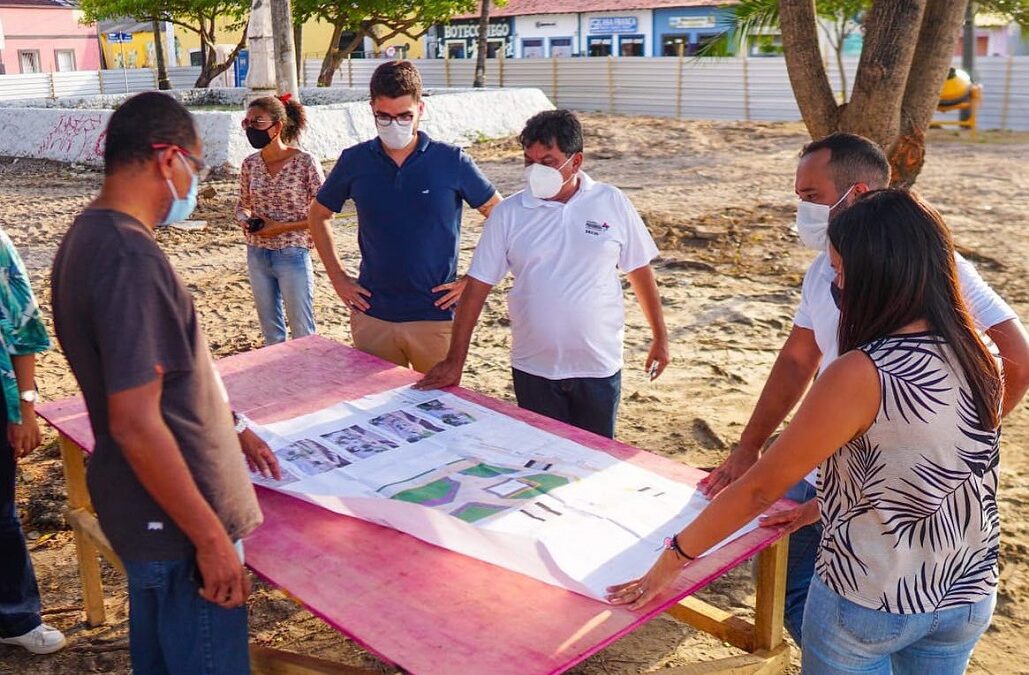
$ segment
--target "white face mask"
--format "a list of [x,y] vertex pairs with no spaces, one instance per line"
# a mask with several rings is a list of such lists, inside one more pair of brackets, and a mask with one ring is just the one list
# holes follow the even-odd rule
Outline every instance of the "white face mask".
[[831,206],[803,201],[798,204],[795,225],[795,229],[804,245],[809,248],[820,251],[826,250],[828,242],[827,233],[831,211],[843,202],[854,188],[852,185],[837,202]]
[[401,125],[397,120],[393,120],[387,127],[376,125],[378,136],[384,145],[388,148],[394,150],[401,150],[407,147],[410,143],[413,137],[414,129],[414,124]]
[[566,183],[574,178],[575,174],[565,180],[560,172],[574,157],[574,155],[559,167],[555,168],[536,163],[531,164],[525,168],[523,176],[529,190],[536,198],[544,200],[551,199],[557,195]]

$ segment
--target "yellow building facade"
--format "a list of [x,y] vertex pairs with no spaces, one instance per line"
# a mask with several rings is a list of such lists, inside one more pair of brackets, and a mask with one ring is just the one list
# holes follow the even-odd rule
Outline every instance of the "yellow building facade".
[[[301,49],[305,60],[314,59],[321,60],[328,50],[334,28],[329,24],[320,20],[310,20],[303,25]],[[424,58],[424,40],[411,38],[405,35],[399,35],[373,48],[372,53],[365,55],[374,58],[384,55],[389,47],[394,47],[397,51],[397,57],[404,53],[406,58],[413,59]],[[185,60],[181,65],[189,65],[190,54],[199,53],[200,47],[199,36],[194,32],[186,31],[180,27],[176,27],[175,36],[182,46],[181,50]],[[218,44],[235,45],[242,35],[242,29],[235,31],[226,30],[224,23],[216,28],[216,39]],[[152,34],[148,39],[152,45]]]
[[[136,24],[132,26],[123,25],[105,26],[101,25],[100,40],[104,63],[108,69],[133,68],[156,68],[156,58],[154,34],[147,24]],[[189,57],[181,37],[184,31],[180,28],[174,31],[175,55],[169,55],[166,47],[164,55],[168,66],[189,66]],[[162,40],[167,42],[162,30]],[[103,30],[108,27],[113,30]]]
[[[156,58],[154,36],[150,24],[130,21],[118,21],[101,24],[100,39],[105,64],[108,69],[133,68],[156,68]],[[200,64],[200,35],[176,25],[173,29],[174,54],[169,54],[167,38],[162,30],[161,38],[165,47],[165,62],[171,67],[186,67]],[[384,58],[392,46],[394,56],[400,58],[419,59],[424,57],[424,40],[398,35],[378,45],[367,39],[365,46],[371,49],[367,52],[358,48],[355,58]],[[332,25],[320,20],[310,20],[303,26],[301,47],[304,61],[321,61],[327,52],[333,32]],[[216,28],[216,43],[232,49],[239,40],[243,29],[231,30],[227,28],[229,21],[222,21]],[[313,86],[314,82],[312,77],[306,84]]]

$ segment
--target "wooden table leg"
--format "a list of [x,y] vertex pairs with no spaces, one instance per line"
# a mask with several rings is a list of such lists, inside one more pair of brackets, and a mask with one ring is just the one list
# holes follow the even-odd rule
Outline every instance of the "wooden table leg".
[[[73,529],[87,622],[93,627],[105,623],[106,619],[99,561],[99,551],[87,531],[74,519],[68,519]],[[85,464],[82,450],[62,433],[59,439],[66,484],[70,512],[83,510],[92,513],[92,506],[85,481]]]
[[765,549],[758,555],[758,565],[756,597],[755,628],[754,636],[756,650],[771,650],[783,644],[786,578],[788,559],[788,537],[784,537],[772,546]]
[[[251,675],[382,675],[381,671],[358,667],[349,666],[313,657],[283,651],[252,644],[250,645]],[[391,670],[391,674],[398,671]]]

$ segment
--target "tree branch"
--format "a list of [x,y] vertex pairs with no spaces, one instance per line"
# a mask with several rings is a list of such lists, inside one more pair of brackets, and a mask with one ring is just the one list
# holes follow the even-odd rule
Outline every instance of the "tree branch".
[[389,32],[382,36],[376,36],[373,32],[371,36],[376,45],[380,45],[384,42],[402,34],[410,36],[407,31],[411,28],[413,24],[397,27],[392,27],[383,23],[381,24],[377,24],[386,27]]
[[172,18],[167,20],[173,24],[179,26],[185,29],[198,34],[198,35],[202,32],[202,28],[198,28],[190,24],[184,22],[180,20]]
[[896,143],[888,150],[894,170],[892,183],[909,186],[914,182],[924,163],[924,134],[938,105],[940,91],[947,74],[964,18],[967,0],[954,0],[950,2],[930,2],[924,12],[911,66],[903,96],[901,110],[901,127]]
[[[921,24],[927,0],[879,0],[873,4],[866,17],[865,39],[853,87],[849,106],[841,110],[840,129],[868,137],[885,148],[890,146],[900,130],[900,104],[914,54],[916,41],[911,39]],[[951,4],[935,0],[934,4]]]
[[836,131],[840,108],[836,102],[820,53],[814,0],[779,0],[780,25],[787,68],[793,92],[809,134],[816,140]]

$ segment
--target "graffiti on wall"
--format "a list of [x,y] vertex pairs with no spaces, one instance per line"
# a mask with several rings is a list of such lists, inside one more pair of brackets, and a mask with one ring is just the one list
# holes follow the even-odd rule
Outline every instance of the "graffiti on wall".
[[104,115],[99,113],[85,113],[78,111],[60,114],[44,137],[37,150],[37,156],[61,161],[72,162],[97,163],[102,159],[104,139],[106,134]]

